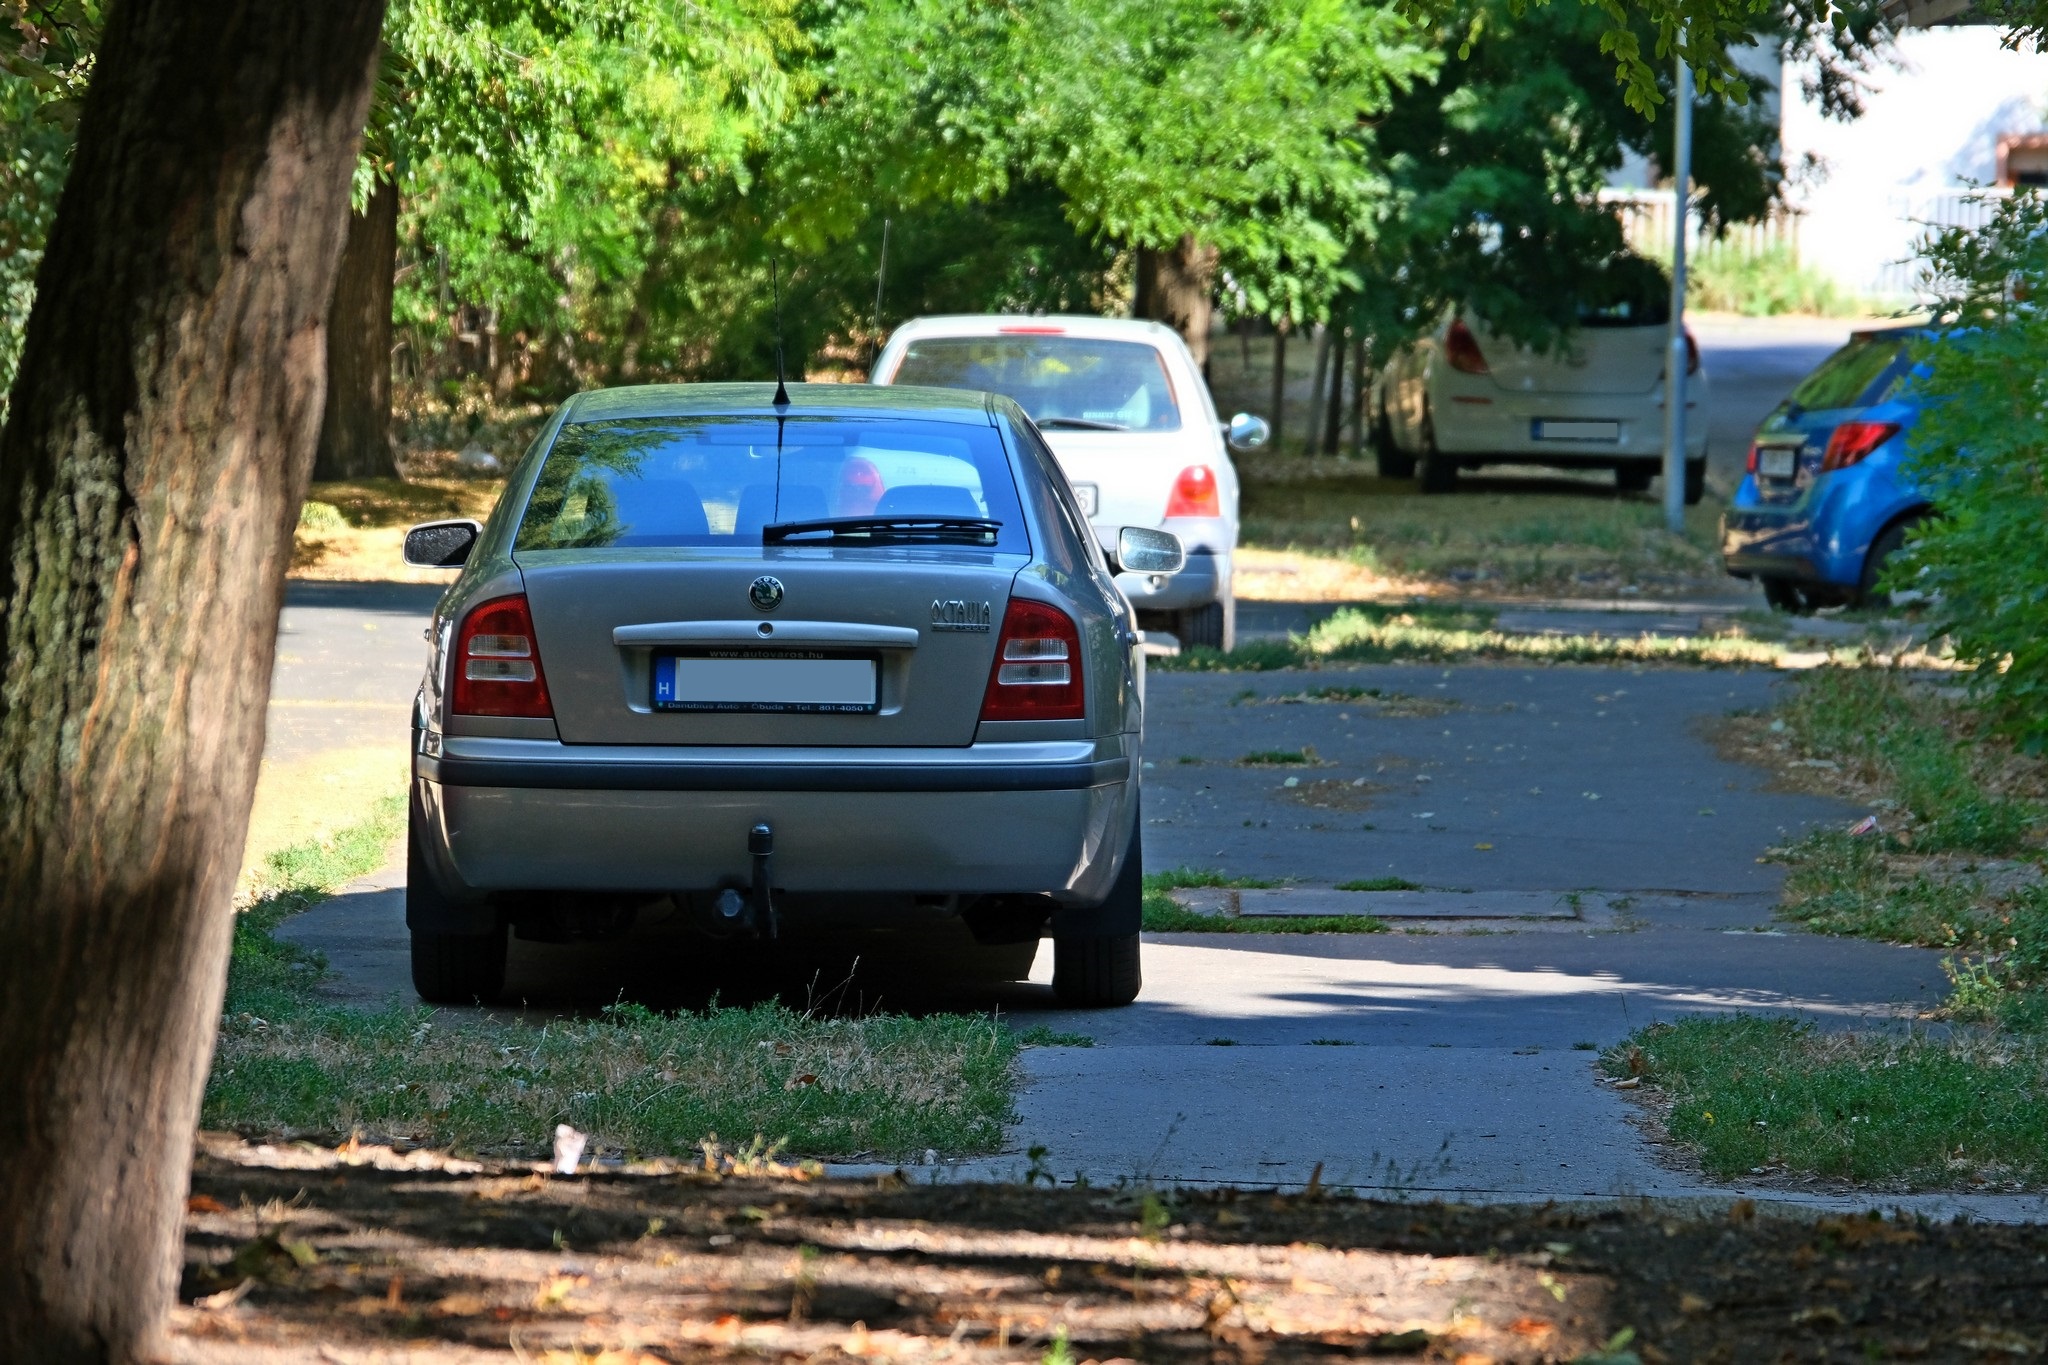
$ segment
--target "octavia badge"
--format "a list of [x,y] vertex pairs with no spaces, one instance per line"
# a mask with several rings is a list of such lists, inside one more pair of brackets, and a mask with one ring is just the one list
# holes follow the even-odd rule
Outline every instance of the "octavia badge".
[[758,610],[766,612],[775,610],[781,603],[784,596],[784,585],[776,577],[764,575],[755,579],[750,586],[748,592],[749,599]]

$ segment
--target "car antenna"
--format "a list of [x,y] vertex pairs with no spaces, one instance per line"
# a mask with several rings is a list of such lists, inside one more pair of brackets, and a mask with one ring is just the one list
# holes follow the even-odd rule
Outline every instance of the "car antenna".
[[779,282],[779,261],[771,259],[771,276],[774,293],[775,315],[775,351],[777,386],[772,402],[777,408],[788,408],[790,401],[785,382],[785,369],[781,296]]
[[890,230],[890,221],[886,216],[884,220],[878,269],[872,328],[874,335],[875,354],[873,359],[878,359],[881,345],[881,314],[886,276],[887,258]]

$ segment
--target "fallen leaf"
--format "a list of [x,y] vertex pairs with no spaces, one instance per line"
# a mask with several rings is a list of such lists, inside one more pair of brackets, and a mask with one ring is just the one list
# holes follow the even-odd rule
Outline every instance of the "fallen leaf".
[[204,1194],[196,1194],[189,1197],[186,1202],[186,1210],[188,1214],[203,1214],[224,1213],[228,1211],[226,1206],[212,1197]]
[[1474,844],[1475,850],[1490,851],[1493,849],[1494,845],[1489,842],[1483,842]]

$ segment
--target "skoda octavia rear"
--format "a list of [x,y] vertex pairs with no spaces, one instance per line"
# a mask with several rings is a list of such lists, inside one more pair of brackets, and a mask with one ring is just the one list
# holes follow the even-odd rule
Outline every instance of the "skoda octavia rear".
[[1171,573],[1181,556],[1173,537],[1133,528],[1105,556],[1051,456],[1014,403],[985,393],[796,385],[779,404],[765,385],[615,389],[571,398],[514,471],[490,524],[435,523],[410,533],[409,559],[463,567],[434,617],[431,657],[416,709],[407,906],[416,988],[430,1001],[488,999],[502,988],[507,934],[551,942],[623,933],[641,908],[668,900],[712,934],[770,939],[823,922],[907,922],[958,914],[984,943],[1055,939],[1055,991],[1074,1004],[1125,1004],[1139,989],[1141,654],[1114,568]]

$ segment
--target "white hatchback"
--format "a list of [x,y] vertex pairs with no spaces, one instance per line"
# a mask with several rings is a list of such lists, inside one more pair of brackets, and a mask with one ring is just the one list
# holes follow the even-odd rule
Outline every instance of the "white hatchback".
[[1199,368],[1177,332],[1153,321],[1075,316],[964,315],[916,319],[898,327],[874,364],[871,381],[995,392],[1013,398],[1033,418],[1097,532],[1129,525],[1156,526],[1177,534],[1186,549],[1186,568],[1171,577],[1122,573],[1117,580],[1147,629],[1171,633],[1185,646],[1236,647],[1232,568],[1239,527],[1239,482],[1228,451],[1256,449],[1268,438],[1265,422],[1243,414],[1221,424]]
[[[1547,355],[1532,351],[1492,332],[1478,319],[1456,313],[1394,354],[1378,376],[1372,410],[1379,471],[1384,478],[1418,477],[1423,493],[1453,492],[1459,471],[1499,462],[1611,470],[1623,491],[1646,490],[1661,470],[1665,436],[1665,358],[1669,340],[1667,308],[1582,310],[1578,327]],[[1703,495],[1707,448],[1707,378],[1688,332],[1686,503],[1697,503]]]

